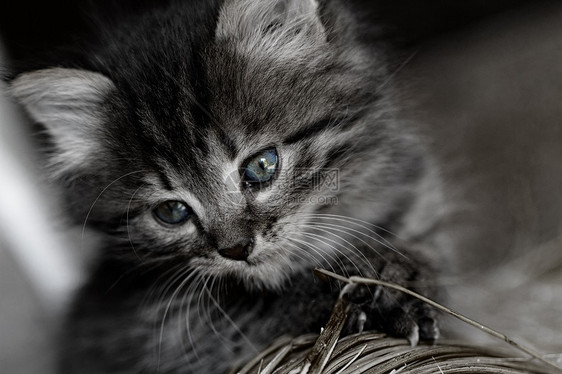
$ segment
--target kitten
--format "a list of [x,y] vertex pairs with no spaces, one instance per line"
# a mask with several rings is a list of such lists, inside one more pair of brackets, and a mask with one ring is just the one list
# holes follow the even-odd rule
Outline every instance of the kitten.
[[[50,136],[49,171],[64,193],[70,219],[94,229],[102,236],[98,259],[86,286],[80,291],[69,314],[62,343],[61,373],[222,373],[236,363],[252,357],[276,336],[318,331],[327,321],[339,288],[316,280],[311,269],[325,266],[345,275],[358,274],[407,284],[433,277],[433,272],[423,258],[408,245],[398,243],[386,230],[401,233],[428,167],[415,136],[393,117],[397,101],[383,52],[377,47],[360,43],[355,20],[344,4],[334,0],[159,1],[152,9],[101,29],[100,43],[91,45],[83,59],[70,65],[46,68],[21,74],[12,82],[11,91],[35,121],[43,125]],[[366,328],[376,328],[411,339],[435,340],[439,333],[434,312],[419,302],[384,289],[374,289],[368,300],[358,303],[347,330],[352,332],[360,312],[368,313]]]

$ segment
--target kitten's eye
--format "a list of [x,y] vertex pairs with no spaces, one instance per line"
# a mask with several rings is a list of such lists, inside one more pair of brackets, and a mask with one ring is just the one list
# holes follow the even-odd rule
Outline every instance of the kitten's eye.
[[278,156],[275,149],[270,149],[262,152],[249,160],[245,168],[244,177],[245,181],[252,183],[263,183],[269,181],[274,175],[276,171],[278,162]]
[[155,208],[153,212],[157,219],[167,224],[174,225],[178,225],[185,222],[189,218],[191,214],[191,210],[188,206],[183,203],[179,201],[174,201],[170,200],[163,203],[159,205]]

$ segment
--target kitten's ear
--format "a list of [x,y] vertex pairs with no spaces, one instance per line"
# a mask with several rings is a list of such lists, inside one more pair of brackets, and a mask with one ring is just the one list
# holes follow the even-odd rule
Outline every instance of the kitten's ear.
[[57,165],[58,172],[80,166],[85,166],[90,156],[96,152],[99,129],[103,120],[103,111],[101,107],[108,93],[114,89],[114,85],[110,79],[98,73],[83,70],[60,68],[51,68],[23,74],[17,77],[11,84],[10,92],[29,114],[33,120],[45,126],[52,139],[57,150],[53,160]]
[[306,53],[311,53],[311,49],[326,44],[326,32],[320,17],[319,0],[235,0],[225,3],[220,13],[216,31],[216,40],[225,40],[233,44],[240,51],[251,54],[260,53],[265,53],[275,58],[293,58]]

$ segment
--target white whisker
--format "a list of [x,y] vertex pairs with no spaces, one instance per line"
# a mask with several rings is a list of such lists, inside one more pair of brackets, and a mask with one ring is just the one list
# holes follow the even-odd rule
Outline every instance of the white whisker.
[[[302,248],[296,245],[295,243],[287,242],[286,245],[289,245],[293,247],[291,248],[283,248],[291,252],[292,255],[296,256],[301,259],[305,263],[309,263],[310,261],[320,267],[322,267],[322,263],[314,256]],[[289,241],[292,239],[281,236],[279,237],[281,238]],[[281,248],[279,244],[275,243],[280,247]]]
[[[184,321],[185,322],[187,339],[188,339],[192,352],[197,360],[201,360],[201,359],[198,353],[193,335],[190,320],[190,312],[194,297],[197,293],[197,289],[199,289],[201,284],[203,281],[203,277],[199,274],[197,274],[197,278],[188,289],[185,296],[182,300],[182,304],[185,305],[186,309]],[[181,340],[183,349],[186,350],[186,347],[184,342],[183,335]]]
[[357,249],[357,247],[347,240],[344,239],[343,236],[337,235],[332,231],[343,233],[358,240],[382,258],[384,258],[384,255],[364,239],[354,233],[359,234],[367,238],[372,240],[381,245],[404,257],[407,257],[399,252],[394,248],[388,246],[377,239],[367,234],[357,230],[350,228],[346,226],[333,224],[325,223],[312,222],[302,226],[307,227],[333,235],[343,240],[350,245],[355,249]]
[[[323,260],[325,265],[322,264],[322,262],[318,261],[319,266],[323,266],[328,265],[334,272],[338,272],[333,268],[333,264],[337,261],[333,256],[322,249],[308,242],[294,238],[286,237],[285,239],[298,243],[307,247],[319,256]],[[329,256],[333,261],[329,261],[325,256],[325,255]],[[343,270],[342,264],[340,263],[341,270]],[[303,249],[299,247],[300,251]],[[302,251],[306,253],[306,251]]]
[[[380,239],[376,241],[399,254],[400,254],[399,250],[393,246],[391,242],[390,242],[380,234],[372,229],[375,228],[385,232],[401,240],[397,235],[381,227],[362,220],[351,217],[341,215],[327,214],[307,214],[305,215],[311,218],[318,218],[322,219],[331,220],[341,221],[355,225],[365,229],[368,232],[374,235]],[[373,240],[377,240],[375,238],[371,237]]]
[[208,288],[204,286],[204,289],[207,295],[219,312],[222,314],[235,330],[243,339],[247,343],[249,347],[251,347],[255,354],[259,353],[258,349],[247,336],[234,321],[223,308],[219,305],[217,301]]
[[92,211],[95,205],[99,200],[104,193],[114,184],[120,180],[128,176],[139,173],[145,172],[145,170],[138,170],[136,171],[130,172],[119,177],[114,180],[105,187],[99,194],[91,205],[86,215],[82,228],[81,237],[81,242],[83,246],[83,243],[87,222]]
[[[187,276],[178,286],[174,291],[170,297],[169,301],[166,305],[160,326],[160,332],[158,342],[158,351],[157,368],[161,367],[160,366],[161,360],[161,353],[164,331],[165,323],[172,304],[179,293],[185,284],[190,281],[193,273]],[[184,274],[190,270],[186,269],[182,274]],[[169,289],[170,285],[166,288]]]
[[128,239],[132,249],[136,257],[142,262],[142,260],[135,249],[135,247],[131,238],[130,228],[129,221],[129,214],[132,201],[137,193],[144,185],[143,183],[142,185],[137,188],[133,193],[130,198],[127,206],[126,215],[126,226]]
[[[303,235],[321,242],[333,249],[337,253],[342,256],[357,270],[358,274],[362,274],[361,270],[358,267],[354,261],[344,252],[331,244],[326,242],[329,241],[337,245],[341,244],[335,240],[328,238],[324,236],[311,233],[303,233]],[[373,268],[371,263],[367,259],[363,254],[363,260],[366,265],[370,267],[376,274],[376,270]],[[338,262],[343,269],[346,269],[342,261],[338,259]],[[357,250],[358,254],[362,254],[358,249]],[[347,271],[344,272],[347,274]]]

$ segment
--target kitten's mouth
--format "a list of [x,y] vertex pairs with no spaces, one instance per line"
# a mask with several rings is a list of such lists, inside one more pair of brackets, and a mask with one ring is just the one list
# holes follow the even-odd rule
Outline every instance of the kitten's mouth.
[[258,266],[264,262],[257,257],[259,256],[253,256],[249,253],[245,253],[239,256],[238,255],[234,256],[226,256],[222,253],[218,252],[220,256],[216,256],[216,259],[224,260],[220,262],[226,263],[226,266],[230,267],[243,268],[253,267]]
[[244,271],[246,269],[265,265],[264,261],[254,254],[250,254],[235,258],[230,257],[216,251],[204,257],[200,257],[192,260],[192,265],[199,268],[204,268],[207,272],[216,273],[228,273],[240,271]]
[[250,254],[245,260],[235,260],[224,257],[217,252],[205,258],[199,258],[193,261],[192,265],[204,274],[216,277],[233,277],[239,280],[249,289],[261,288],[272,289],[278,289],[286,280],[290,272],[289,270],[275,264],[275,262],[254,253]]

